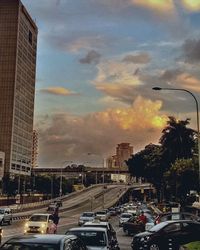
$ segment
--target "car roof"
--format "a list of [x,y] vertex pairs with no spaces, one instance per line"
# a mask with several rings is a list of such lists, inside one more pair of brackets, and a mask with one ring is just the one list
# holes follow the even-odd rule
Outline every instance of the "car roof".
[[50,234],[52,235],[45,234],[47,235],[38,234],[34,234],[36,235],[26,235],[14,237],[8,240],[6,243],[17,243],[21,242],[26,243],[35,243],[54,244],[58,244],[61,240],[66,239],[78,238],[76,236],[70,235],[62,235],[54,234],[56,235]]
[[49,216],[53,214],[45,213],[35,213],[31,215],[31,217],[36,215],[39,216],[37,215],[42,216]]
[[92,228],[92,225],[106,225],[106,226],[110,224],[108,222],[104,222],[98,221],[100,222],[92,221],[91,222],[87,222],[83,225],[91,225]]
[[73,231],[92,231],[93,230],[94,231],[107,232],[107,229],[101,227],[97,228],[99,227],[94,227],[90,226],[92,227],[77,227],[69,229],[68,231],[72,232]]
[[187,223],[191,223],[200,225],[200,223],[196,221],[190,220],[182,220],[176,219],[178,220],[168,220],[160,223],[172,224],[170,223],[179,223],[177,222],[181,223],[179,222],[183,223],[183,222]]

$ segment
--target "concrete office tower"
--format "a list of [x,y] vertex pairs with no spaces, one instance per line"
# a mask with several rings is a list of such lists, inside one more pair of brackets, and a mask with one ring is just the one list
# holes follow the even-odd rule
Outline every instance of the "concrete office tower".
[[34,168],[38,166],[37,159],[38,161],[38,134],[36,130],[33,130],[33,135],[32,150],[32,168]]
[[35,87],[36,58],[37,38],[37,27],[20,0],[0,0],[0,151],[5,152],[5,159],[4,174],[17,175],[30,175],[31,168],[32,146],[33,124],[34,103]]
[[116,149],[116,165],[120,168],[127,168],[127,166],[125,162],[125,160],[128,160],[133,153],[133,147],[129,145],[131,144],[129,143],[122,143],[118,144],[118,145]]

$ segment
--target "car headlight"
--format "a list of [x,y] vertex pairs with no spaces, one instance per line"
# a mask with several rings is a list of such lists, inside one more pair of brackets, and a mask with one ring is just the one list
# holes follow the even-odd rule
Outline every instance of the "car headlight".
[[29,224],[27,223],[25,223],[25,228],[28,228],[29,226]]
[[42,225],[41,223],[41,228],[45,228],[46,226],[47,225],[43,223]]

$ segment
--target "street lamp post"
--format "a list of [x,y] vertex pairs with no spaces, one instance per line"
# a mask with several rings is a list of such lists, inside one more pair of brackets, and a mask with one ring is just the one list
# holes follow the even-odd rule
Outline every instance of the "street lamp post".
[[62,189],[63,175],[63,165],[66,163],[70,163],[68,162],[72,163],[72,161],[67,161],[69,160],[65,161],[62,163],[60,177],[60,185],[59,194],[61,198],[62,194]]
[[63,173],[62,168],[61,166],[61,170],[60,181],[60,188],[59,192],[60,194],[60,198],[62,195],[62,183]]
[[199,182],[199,190],[200,188],[200,134],[199,117],[199,109],[198,102],[194,94],[191,92],[185,89],[179,88],[181,89],[177,88],[166,88],[156,87],[151,88],[154,90],[167,90],[178,91],[182,91],[187,93],[191,95],[195,101],[196,109],[197,126],[197,131],[198,147],[198,160],[199,172],[198,176]]

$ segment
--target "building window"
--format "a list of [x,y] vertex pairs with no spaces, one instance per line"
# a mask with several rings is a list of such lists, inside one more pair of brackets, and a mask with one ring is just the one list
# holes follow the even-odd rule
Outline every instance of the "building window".
[[29,42],[32,46],[32,33],[29,29]]

